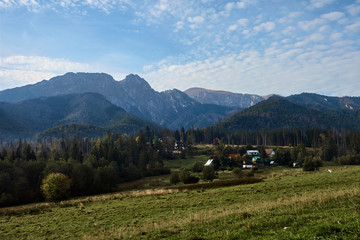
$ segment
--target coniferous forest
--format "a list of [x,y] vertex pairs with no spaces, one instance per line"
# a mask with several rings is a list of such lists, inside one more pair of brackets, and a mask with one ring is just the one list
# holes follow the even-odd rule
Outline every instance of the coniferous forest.
[[[215,128],[195,129],[191,128],[186,130],[182,128],[174,131],[163,129],[159,131],[147,127],[144,131],[140,131],[134,135],[108,133],[101,138],[94,139],[75,137],[50,138],[29,142],[22,140],[11,142],[2,142],[0,152],[0,205],[2,206],[42,201],[44,198],[40,187],[43,179],[51,173],[62,173],[71,179],[71,196],[81,196],[116,191],[119,183],[132,181],[149,176],[169,174],[171,170],[163,166],[163,159],[169,159],[184,158],[188,155],[197,154],[196,144],[211,144],[220,142],[220,146],[214,146],[214,151],[219,152],[217,168],[237,168],[242,162],[226,161],[228,155],[234,153],[244,155],[247,149],[259,149],[261,153],[266,146],[273,146],[275,150],[274,160],[281,165],[290,165],[294,162],[302,163],[309,157],[319,158],[323,161],[332,161],[338,164],[360,164],[360,131],[346,130],[339,131],[326,128],[287,129],[254,131],[241,130],[233,133]],[[174,151],[175,142],[183,144],[184,148],[181,152]],[[210,156],[214,153],[208,151],[204,153]],[[305,149],[312,148],[311,154]]]

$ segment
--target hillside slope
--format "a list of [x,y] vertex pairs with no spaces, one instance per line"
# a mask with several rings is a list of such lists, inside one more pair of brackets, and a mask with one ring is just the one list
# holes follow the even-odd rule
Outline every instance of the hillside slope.
[[[3,133],[2,138],[9,136],[28,137],[45,130],[56,126],[72,124],[85,125],[91,125],[99,127],[106,127],[118,124],[122,120],[130,118],[136,122],[147,123],[147,125],[155,127],[156,125],[150,122],[139,119],[133,115],[128,113],[123,109],[112,104],[101,95],[96,93],[86,93],[82,94],[70,94],[51,97],[45,97],[12,103],[0,102],[0,132]],[[145,127],[143,123],[136,128]]]
[[269,98],[269,99],[261,102],[254,106],[239,112],[224,121],[218,123],[214,126],[220,128],[236,130],[245,129],[257,130],[266,129],[278,129],[289,128],[291,129],[299,127],[304,128],[308,126],[329,127],[338,129],[345,128],[360,129],[360,110],[334,110],[330,109],[324,110],[318,110],[305,107],[294,103],[282,97],[275,96]]
[[323,109],[332,109],[336,110],[345,109],[351,110],[356,109],[360,109],[360,97],[350,97],[346,96],[342,97],[333,97],[321,95],[313,93],[300,93],[302,94],[292,95],[286,98],[293,102],[306,107],[320,110]]
[[190,97],[199,102],[205,104],[213,104],[230,107],[235,107],[240,109],[247,108],[256,104],[259,102],[264,100],[264,98],[260,96],[253,94],[247,94],[235,93],[224,91],[209,90],[202,88],[190,88],[184,92]]

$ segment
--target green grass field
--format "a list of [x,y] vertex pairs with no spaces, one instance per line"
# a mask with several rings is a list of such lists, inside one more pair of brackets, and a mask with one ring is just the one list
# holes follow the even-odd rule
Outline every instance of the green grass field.
[[190,168],[195,164],[193,163],[199,162],[205,164],[206,162],[209,158],[209,156],[205,155],[201,155],[197,156],[191,156],[184,159],[179,158],[181,159],[165,160],[163,165],[172,169],[186,168]]
[[153,189],[123,192],[70,200],[55,204],[44,203],[0,209],[0,239],[360,239],[360,166],[344,166],[342,167],[331,167],[332,173],[327,172],[327,168],[321,168],[319,172],[304,172],[300,169],[277,168],[264,170],[254,176],[263,178],[262,182],[251,184],[226,187],[180,191],[176,189]]

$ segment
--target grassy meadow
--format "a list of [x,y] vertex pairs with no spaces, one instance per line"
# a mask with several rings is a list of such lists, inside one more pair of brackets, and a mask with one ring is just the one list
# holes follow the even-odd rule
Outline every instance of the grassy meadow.
[[[261,182],[251,184],[213,188],[199,188],[192,190],[181,190],[174,188],[148,189],[115,193],[75,199],[58,203],[43,203],[0,209],[0,239],[360,239],[360,166],[347,166],[337,167],[331,166],[331,174],[326,167],[317,172],[304,172],[300,169],[278,168],[263,169],[254,178],[262,178]],[[220,173],[220,175],[227,176],[231,173]]]

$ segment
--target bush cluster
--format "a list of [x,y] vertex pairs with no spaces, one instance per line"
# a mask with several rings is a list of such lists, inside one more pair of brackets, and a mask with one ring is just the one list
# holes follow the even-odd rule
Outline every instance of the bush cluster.
[[318,171],[322,164],[320,157],[316,157],[306,156],[302,167],[304,171]]

